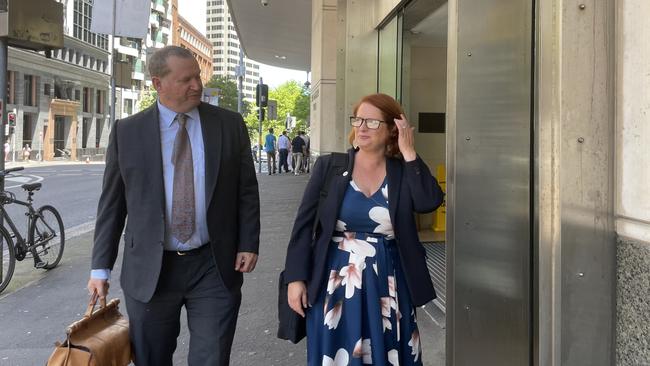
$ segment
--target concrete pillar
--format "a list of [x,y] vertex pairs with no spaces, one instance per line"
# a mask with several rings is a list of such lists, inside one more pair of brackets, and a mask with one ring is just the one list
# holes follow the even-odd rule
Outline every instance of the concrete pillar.
[[336,34],[340,31],[336,0],[314,0],[312,4],[312,40],[311,69],[312,73],[311,104],[311,129],[310,133],[312,153],[319,155],[326,152],[339,151],[341,147],[336,143],[340,138],[336,131],[340,128],[335,114],[336,106],[337,78],[337,54],[338,54]]
[[617,2],[616,51],[616,175],[616,227],[618,236],[617,255],[617,286],[616,365],[637,365],[650,364],[650,307],[648,287],[650,280],[650,191],[647,186],[650,181],[650,94],[648,87],[650,83],[650,43],[641,40],[650,39],[650,23],[648,19],[650,4],[647,0],[625,0]]

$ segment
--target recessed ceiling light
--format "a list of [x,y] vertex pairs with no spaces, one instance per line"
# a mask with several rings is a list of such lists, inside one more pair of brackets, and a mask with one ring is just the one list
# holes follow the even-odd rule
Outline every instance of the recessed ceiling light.
[[274,57],[278,59],[285,60],[286,58],[286,56],[282,55],[274,55]]

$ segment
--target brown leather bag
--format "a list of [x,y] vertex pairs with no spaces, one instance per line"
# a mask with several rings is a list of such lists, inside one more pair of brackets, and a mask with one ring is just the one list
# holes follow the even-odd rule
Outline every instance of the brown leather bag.
[[66,330],[67,338],[63,344],[57,342],[57,346],[48,360],[47,366],[128,366],[132,359],[132,355],[129,337],[128,320],[124,318],[118,309],[119,299],[113,299],[107,305],[105,297],[100,299],[100,308],[94,311],[98,298],[96,293],[91,296],[87,310],[82,319],[71,324]]

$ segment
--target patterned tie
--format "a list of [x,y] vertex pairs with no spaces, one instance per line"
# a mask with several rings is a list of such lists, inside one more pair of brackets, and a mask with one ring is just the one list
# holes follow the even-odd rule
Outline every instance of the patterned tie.
[[194,190],[193,163],[191,146],[189,136],[186,127],[187,116],[184,114],[178,114],[176,118],[179,124],[179,128],[175,139],[172,160],[174,167],[173,194],[172,201],[172,221],[171,228],[173,236],[183,243],[187,242],[190,238],[195,229],[195,205]]

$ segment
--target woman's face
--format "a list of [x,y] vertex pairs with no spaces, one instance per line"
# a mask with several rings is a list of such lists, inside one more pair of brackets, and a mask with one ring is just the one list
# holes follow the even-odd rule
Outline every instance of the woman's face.
[[[354,127],[355,137],[355,143],[360,149],[370,151],[385,150],[389,135],[388,125],[385,123],[380,123],[379,128],[375,129],[368,128],[366,120],[358,127]],[[357,110],[356,117],[367,119],[373,119],[383,121],[384,118],[380,110],[371,104],[367,103],[362,103]]]

